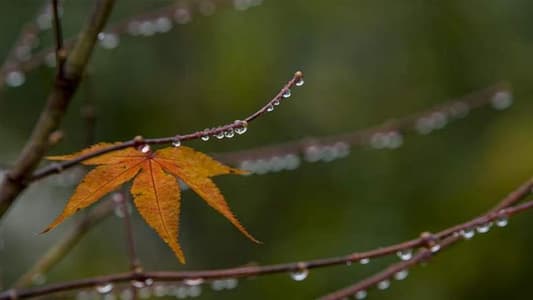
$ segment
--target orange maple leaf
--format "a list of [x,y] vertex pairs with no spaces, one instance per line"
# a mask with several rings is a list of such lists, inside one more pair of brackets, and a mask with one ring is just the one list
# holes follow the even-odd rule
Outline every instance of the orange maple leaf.
[[[178,240],[178,234],[180,207],[180,189],[175,176],[184,182],[213,208],[225,217],[247,237],[253,241],[258,242],[240,223],[231,211],[222,194],[210,177],[227,174],[244,174],[245,172],[222,164],[208,156],[185,146],[160,149],[155,152],[149,151],[145,153],[134,148],[128,148],[108,153],[83,161],[84,165],[98,165],[86,175],[78,186],[66,205],[63,211],[43,232],[48,232],[76,212],[92,204],[124,183],[134,178],[131,190],[135,205],[143,218],[159,235],[170,247],[181,262],[186,261]],[[101,143],[70,155],[46,157],[50,160],[71,160],[81,156],[114,145],[107,143]]]

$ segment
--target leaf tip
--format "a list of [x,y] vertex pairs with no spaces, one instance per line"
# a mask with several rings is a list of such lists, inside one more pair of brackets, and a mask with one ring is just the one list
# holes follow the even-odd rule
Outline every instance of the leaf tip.
[[249,171],[233,168],[230,168],[229,171],[230,174],[241,175],[248,175],[252,173]]

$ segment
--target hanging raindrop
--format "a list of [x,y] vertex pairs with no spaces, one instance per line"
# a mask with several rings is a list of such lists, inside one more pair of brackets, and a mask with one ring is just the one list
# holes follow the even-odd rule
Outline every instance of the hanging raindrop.
[[108,33],[100,32],[97,37],[98,37],[99,43],[102,48],[108,49],[112,49],[116,48],[119,44],[120,40],[119,41],[119,36],[115,33]]
[[487,233],[490,229],[492,225],[492,223],[491,222],[487,222],[489,223],[482,224],[477,227],[476,226],[476,231],[479,233]]
[[215,137],[218,139],[223,139],[225,136],[224,131],[220,131],[216,133],[215,132]]
[[502,91],[495,93],[491,100],[492,107],[497,110],[502,110],[506,109],[512,105],[513,100],[512,95],[510,92],[506,91]]
[[145,286],[145,285],[144,281],[138,280],[132,280],[131,283],[132,286],[138,289],[144,288]]
[[248,125],[246,121],[236,120],[235,123],[238,124],[235,128],[235,132],[240,135],[246,133],[247,129],[247,125]]
[[412,249],[404,249],[406,250],[401,250],[397,252],[397,256],[403,261],[411,260],[413,252]]
[[369,263],[370,261],[370,259],[368,258],[363,258],[359,260],[359,263],[363,265],[365,265]]
[[460,231],[460,235],[465,239],[468,240],[472,239],[475,235],[475,230],[471,228],[467,228]]
[[399,281],[406,279],[408,276],[408,270],[402,270],[394,274],[394,279],[395,279]]
[[500,227],[504,227],[508,225],[508,217],[506,216],[502,216],[498,218],[495,222],[496,226]]
[[289,89],[285,89],[287,90],[284,90],[282,96],[284,96],[282,97],[286,99],[290,97],[291,97],[291,90]]
[[355,299],[360,300],[361,300],[366,298],[368,294],[366,290],[360,290],[362,291],[358,291],[354,296]]
[[150,152],[151,148],[150,149],[150,145],[146,144],[141,147],[141,151],[142,153],[146,153]]
[[274,106],[272,105],[268,105],[266,109],[267,112],[272,112],[274,110]]
[[304,83],[305,83],[303,78],[301,78],[294,84],[298,87],[300,87],[304,85]]
[[277,99],[276,99],[271,103],[275,106],[276,106],[280,105],[280,101]]
[[186,279],[183,281],[185,285],[190,286],[196,286],[200,285],[204,283],[204,279],[200,278],[193,278],[189,279]]
[[18,87],[24,84],[26,79],[24,73],[21,72],[17,70],[13,71],[11,71],[6,75],[5,80],[6,85],[10,87]]
[[96,286],[96,291],[100,294],[105,294],[110,293],[113,289],[113,284],[111,283],[107,283],[103,284]]
[[181,141],[177,138],[172,142],[172,146],[175,147],[180,147],[181,145]]
[[234,129],[232,128],[228,128],[228,129],[224,131],[224,136],[227,138],[233,138],[235,135]]
[[159,17],[155,22],[155,26],[157,31],[161,33],[164,33],[170,31],[172,28],[172,23],[170,19],[166,17]]
[[430,251],[433,253],[435,253],[439,251],[440,251],[441,247],[440,244],[437,243],[430,247]]
[[307,269],[303,268],[292,272],[290,274],[291,278],[296,281],[302,281],[306,279],[309,274],[309,272]]
[[205,131],[204,132],[202,136],[201,135],[201,140],[204,141],[209,141],[210,138],[208,133],[209,131],[209,129],[207,128],[203,130]]
[[146,278],[144,282],[145,286],[148,286],[146,287],[153,285],[154,281],[152,278]]
[[382,281],[377,284],[377,288],[381,290],[385,290],[389,288],[390,286],[390,281],[386,279]]

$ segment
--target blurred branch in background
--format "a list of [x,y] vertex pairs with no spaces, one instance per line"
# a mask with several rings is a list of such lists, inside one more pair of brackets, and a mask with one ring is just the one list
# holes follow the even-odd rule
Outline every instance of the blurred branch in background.
[[[204,15],[211,15],[216,12],[217,6],[223,7],[231,6],[238,10],[246,10],[262,3],[258,0],[248,1],[220,0],[210,1],[200,1],[180,0],[170,5],[132,16],[108,26],[98,34],[99,45],[105,49],[113,49],[119,45],[121,35],[127,34],[131,36],[141,36],[145,37],[168,32],[172,29],[174,23],[181,25],[191,22],[195,12]],[[50,67],[56,67],[55,48],[51,47],[32,54],[32,48],[31,44],[35,43],[37,34],[41,31],[50,29],[52,18],[51,7],[47,4],[38,14],[35,21],[29,22],[24,28],[19,39],[16,43],[11,54],[9,55],[0,71],[0,91],[6,85],[13,87],[21,86],[25,81],[25,74],[44,64]],[[66,40],[63,46],[67,51],[75,45],[74,37]]]
[[0,218],[4,215],[16,198],[26,187],[26,180],[48,149],[48,142],[50,134],[59,126],[69,104],[78,87],[85,69],[93,50],[98,34],[104,26],[114,4],[114,0],[101,0],[96,2],[93,11],[80,35],[79,39],[69,54],[61,76],[56,77],[53,88],[48,97],[47,103],[34,127],[33,131],[12,169],[7,173],[0,185]]
[[107,201],[102,202],[87,214],[75,225],[73,229],[69,232],[60,240],[44,253],[30,269],[17,280],[14,286],[18,288],[25,287],[33,284],[34,281],[37,277],[45,275],[48,271],[58,263],[66,256],[91,228],[112,213],[116,205],[113,201]]
[[[2,89],[6,83],[13,87],[21,86],[25,80],[25,74],[19,71],[19,66],[24,65],[32,59],[32,50],[36,47],[39,42],[39,35],[43,28],[49,28],[49,26],[51,19],[49,14],[51,9],[50,1],[45,1],[45,3],[38,11],[38,12],[34,18],[23,25],[18,37],[5,60],[0,69],[0,89]],[[42,16],[48,16],[46,19]]]
[[[529,201],[519,205],[513,205],[533,194],[533,177],[513,191],[490,210],[486,213],[461,224],[455,225],[434,234],[425,232],[418,238],[401,243],[364,252],[353,253],[345,256],[326,258],[310,261],[303,261],[284,264],[260,266],[252,266],[215,270],[175,272],[171,271],[133,272],[115,274],[70,281],[27,289],[12,289],[0,293],[0,300],[22,299],[87,288],[97,288],[106,287],[105,293],[112,292],[114,284],[131,281],[139,283],[134,286],[141,288],[151,285],[155,282],[182,282],[187,285],[199,285],[208,280],[216,280],[232,278],[245,278],[278,273],[290,273],[292,278],[297,281],[304,280],[308,275],[310,269],[341,265],[349,265],[354,262],[365,264],[372,258],[382,257],[396,253],[403,262],[392,265],[384,271],[368,278],[353,286],[325,296],[323,299],[342,299],[348,296],[354,295],[360,299],[366,297],[367,289],[375,285],[380,289],[388,289],[391,277],[400,280],[405,279],[407,269],[421,262],[426,262],[431,257],[437,253],[443,252],[449,246],[459,241],[472,239],[476,233],[487,233],[494,223],[499,227],[506,227],[510,218],[517,214],[533,208],[533,201]],[[413,256],[413,252],[417,248],[421,249]]]
[[239,151],[214,154],[216,158],[226,163],[237,165],[242,169],[258,174],[262,174],[297,168],[302,159],[308,162],[330,161],[347,156],[352,146],[369,146],[375,149],[394,149],[403,145],[405,134],[416,133],[425,135],[443,128],[453,121],[464,118],[471,112],[489,105],[498,110],[504,109],[510,106],[512,102],[512,93],[509,84],[502,82],[489,87],[436,106],[424,111],[418,112],[402,117],[388,120],[377,126],[357,130],[348,133],[319,137],[309,137],[279,144],[270,145]]

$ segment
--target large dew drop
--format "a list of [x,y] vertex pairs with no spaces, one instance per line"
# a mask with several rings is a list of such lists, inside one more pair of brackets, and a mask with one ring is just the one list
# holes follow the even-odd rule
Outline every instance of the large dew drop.
[[6,75],[5,80],[5,82],[7,86],[12,87],[18,87],[24,84],[26,79],[24,73],[23,73],[19,71],[11,71]]
[[382,281],[381,281],[377,284],[377,288],[381,290],[385,290],[389,288],[390,286],[390,281],[386,279]]
[[100,294],[105,294],[110,293],[113,289],[113,284],[111,283],[107,283],[103,284],[96,286],[96,291]]
[[397,256],[403,261],[411,260],[413,252],[412,249],[404,249],[406,250],[401,250],[397,252]]
[[296,281],[302,281],[306,279],[308,277],[309,273],[308,269],[307,269],[303,268],[305,269],[301,269],[291,272],[290,274],[291,278]]
[[468,240],[472,239],[475,235],[475,230],[471,228],[467,228],[460,231],[460,235],[465,239]]
[[355,299],[360,300],[361,300],[366,298],[368,294],[366,290],[360,290],[362,291],[358,291],[354,296]]

